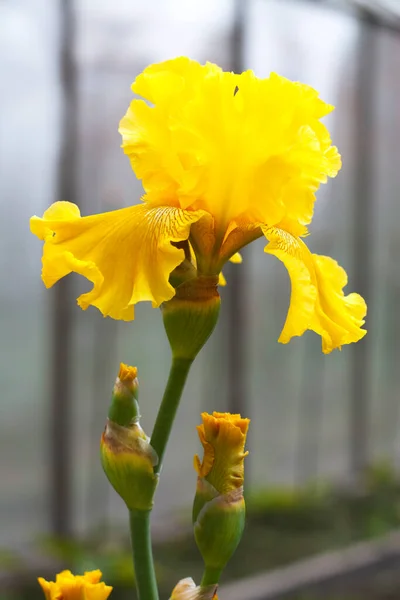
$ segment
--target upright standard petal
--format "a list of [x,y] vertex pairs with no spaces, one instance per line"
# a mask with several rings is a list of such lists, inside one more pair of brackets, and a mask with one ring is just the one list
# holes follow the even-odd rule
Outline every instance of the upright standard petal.
[[341,165],[340,157],[320,119],[333,110],[332,106],[323,102],[314,89],[306,85],[288,80],[273,73],[267,79],[258,79],[252,71],[236,74],[224,72],[214,64],[201,65],[195,61],[181,57],[147,67],[134,83],[131,89],[145,100],[134,99],[120,125],[124,152],[129,156],[132,167],[146,190],[161,201],[174,196],[182,208],[204,209],[214,216],[217,229],[222,230],[244,213],[251,222],[266,222],[272,226],[289,217],[303,227],[311,221],[316,191],[320,184],[335,176]]
[[130,320],[134,318],[134,304],[140,301],[152,301],[154,308],[173,297],[175,290],[168,281],[170,274],[184,259],[184,252],[170,243],[188,239],[191,224],[201,218],[202,211],[190,212],[170,206],[153,206],[146,203],[106,213],[81,218],[78,206],[67,202],[56,202],[44,213],[43,218],[31,217],[31,231],[44,241],[42,278],[47,288],[53,286],[59,279],[72,272],[81,274],[94,284],[92,290],[78,297],[78,303],[84,310],[90,305],[96,306],[104,315],[117,319]]
[[265,249],[266,252],[274,255],[284,263],[290,276],[292,289],[289,309],[286,321],[279,339],[281,343],[288,343],[293,336],[301,336],[308,328],[322,336],[322,349],[324,353],[329,353],[336,348],[340,349],[342,345],[358,341],[366,334],[366,330],[361,329],[366,312],[366,305],[363,298],[355,293],[344,296],[343,288],[347,283],[347,274],[332,258],[312,254],[301,239],[282,229],[263,227],[263,231],[269,242]]

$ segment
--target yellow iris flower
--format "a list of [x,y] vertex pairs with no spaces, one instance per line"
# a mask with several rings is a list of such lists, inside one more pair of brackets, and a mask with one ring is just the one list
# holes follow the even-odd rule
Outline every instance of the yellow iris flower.
[[135,80],[131,89],[144,99],[134,99],[120,125],[124,152],[129,156],[133,170],[142,182],[146,193],[141,204],[102,214],[82,218],[77,206],[68,202],[56,202],[42,216],[31,218],[31,231],[44,241],[42,278],[48,288],[73,270],[93,282],[93,290],[78,297],[78,304],[84,309],[93,304],[106,316],[124,320],[133,320],[135,303],[150,300],[155,308],[175,295],[175,290],[170,281],[171,273],[189,256],[199,276],[220,275],[225,261],[241,262],[238,250],[263,234],[268,241],[265,251],[278,257],[288,269],[292,287],[290,307],[279,341],[284,343],[310,329],[321,335],[324,353],[362,338],[367,331],[361,329],[366,311],[365,301],[355,292],[345,296],[342,289],[348,283],[345,271],[331,258],[312,254],[302,240],[312,219],[316,190],[341,168],[340,156],[320,118],[332,111],[333,107],[323,102],[311,87],[272,74],[266,79],[258,79],[251,70],[240,74],[224,72],[214,64],[201,65],[195,61],[182,57],[147,67]]
[[113,588],[100,581],[102,574],[100,570],[87,572],[82,576],[74,576],[68,569],[56,575],[56,582],[49,582],[42,578],[37,578],[44,592],[46,600],[107,600]]

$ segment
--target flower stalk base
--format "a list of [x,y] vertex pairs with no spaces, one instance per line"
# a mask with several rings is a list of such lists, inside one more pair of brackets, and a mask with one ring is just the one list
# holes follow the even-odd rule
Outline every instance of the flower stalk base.
[[158,600],[159,597],[152,553],[150,529],[150,511],[146,511],[135,510],[129,512],[130,518],[130,527],[132,546],[134,569],[136,587],[138,595],[138,600]]

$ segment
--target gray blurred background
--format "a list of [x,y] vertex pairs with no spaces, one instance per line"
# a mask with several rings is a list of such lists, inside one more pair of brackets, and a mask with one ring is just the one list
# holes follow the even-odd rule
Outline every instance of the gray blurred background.
[[184,54],[202,62],[209,60],[228,70],[253,69],[260,78],[272,71],[315,87],[324,100],[337,106],[326,122],[344,160],[338,177],[320,190],[308,243],[312,251],[333,256],[349,272],[349,291],[360,291],[368,301],[367,337],[358,344],[324,357],[319,336],[309,332],[285,346],[276,343],[286,316],[291,293],[285,266],[264,253],[261,239],[243,252],[244,264],[227,266],[228,286],[222,290],[222,315],[214,334],[194,365],[171,437],[153,515],[156,533],[177,520],[192,502],[195,480],[191,457],[199,450],[195,430],[201,410],[238,411],[252,419],[246,484],[248,491],[268,488],[291,489],[314,483],[361,487],[366,466],[383,463],[395,469],[400,455],[399,364],[400,353],[398,307],[400,296],[399,247],[400,1],[343,2],[268,0],[152,0],[77,0],[73,2],[49,0],[0,0],[1,97],[0,126],[0,276],[0,378],[1,400],[0,441],[0,548],[23,549],[43,534],[82,537],[102,523],[106,538],[112,528],[126,527],[126,509],[105,480],[98,458],[98,443],[107,412],[111,389],[121,361],[139,366],[143,428],[150,434],[168,373],[170,355],[159,312],[144,304],[137,306],[135,321],[129,324],[105,319],[92,307],[84,313],[74,301],[90,284],[75,274],[47,292],[40,279],[42,245],[29,231],[29,216],[40,215],[56,199],[76,201],[84,216],[137,203],[143,191],[120,147],[118,124],[132,97],[129,85],[147,64]]

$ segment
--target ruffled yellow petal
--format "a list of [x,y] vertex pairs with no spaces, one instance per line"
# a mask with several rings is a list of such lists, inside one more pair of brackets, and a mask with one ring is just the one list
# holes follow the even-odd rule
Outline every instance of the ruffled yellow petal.
[[146,100],[133,100],[120,125],[124,151],[129,156],[133,169],[152,198],[162,202],[173,196],[182,208],[204,209],[214,216],[217,229],[222,230],[243,214],[252,222],[264,222],[272,226],[287,218],[303,226],[311,221],[316,191],[321,183],[335,176],[341,165],[340,157],[320,119],[333,110],[332,106],[323,102],[314,89],[306,85],[288,80],[273,73],[267,79],[258,79],[251,70],[238,75],[224,71],[212,64],[201,65],[187,58],[182,57],[147,67],[134,83],[131,89]]
[[346,344],[358,341],[366,334],[366,330],[361,329],[366,312],[366,305],[364,300],[360,295],[353,293],[345,296],[342,289],[347,283],[347,276],[344,270],[331,258],[310,253],[307,247],[302,240],[281,229],[264,227],[263,231],[269,243],[264,250],[268,253],[273,254],[285,264],[291,280],[291,299],[287,318],[279,340],[283,343],[288,343],[293,336],[300,336],[308,329],[312,330],[322,336],[322,349],[324,353],[329,353],[334,349]]
[[194,460],[194,466],[199,476],[206,479],[221,495],[243,486],[244,470],[244,459],[248,452],[243,452],[250,420],[242,418],[236,414],[213,412],[213,414],[202,413],[203,424],[197,427],[198,434],[204,450],[204,454],[202,462],[197,455]]
[[174,296],[175,291],[168,281],[170,273],[184,260],[184,251],[175,247],[171,244],[188,238],[191,224],[203,216],[200,211],[186,211],[170,206],[154,206],[143,204],[93,216],[81,217],[77,206],[67,202],[56,202],[44,213],[43,218],[31,217],[31,231],[44,241],[42,279],[48,288],[70,272],[80,273],[93,283],[93,290],[78,297],[78,303],[84,310],[90,305],[96,306],[104,315],[117,319],[130,320],[134,317],[134,304],[141,301],[151,301],[155,307]]
[[85,582],[89,583],[96,584],[100,582],[102,576],[102,572],[98,569],[97,570],[89,571],[90,572],[85,572],[83,576],[82,576],[85,581]]
[[37,579],[44,592],[46,600],[107,600],[113,588],[100,581],[102,575],[100,570],[87,572],[83,575],[74,576],[71,572],[66,570],[58,574],[55,582],[49,582],[42,578]]

